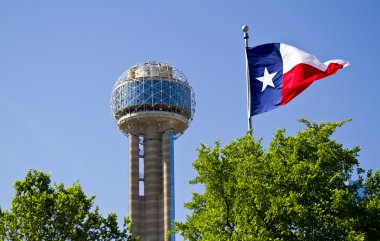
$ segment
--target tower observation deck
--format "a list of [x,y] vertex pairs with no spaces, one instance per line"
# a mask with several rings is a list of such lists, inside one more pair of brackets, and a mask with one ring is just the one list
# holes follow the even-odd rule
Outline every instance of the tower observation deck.
[[133,66],[122,74],[116,82],[112,92],[111,107],[113,115],[120,130],[129,137],[129,213],[132,223],[132,235],[140,237],[142,241],[159,241],[174,240],[174,234],[168,240],[165,235],[172,227],[175,213],[174,202],[174,139],[178,138],[188,127],[193,118],[195,110],[195,102],[194,93],[185,75],[173,66],[155,61],[150,61]]

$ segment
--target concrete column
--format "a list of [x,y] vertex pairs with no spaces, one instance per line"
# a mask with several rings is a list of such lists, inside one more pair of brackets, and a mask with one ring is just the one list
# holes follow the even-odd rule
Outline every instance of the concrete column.
[[147,131],[144,136],[144,184],[145,212],[144,227],[145,225],[144,241],[159,241],[159,198],[162,191],[162,179],[161,181],[162,174],[161,151],[161,140],[162,136],[160,132],[151,132]]
[[171,193],[170,184],[171,186],[170,179],[170,134],[171,130],[167,130],[169,131],[164,132],[162,139],[162,150],[163,172],[163,207],[163,215],[162,220],[164,227],[162,240],[168,241],[171,239],[166,238],[167,231],[168,232],[171,228]]
[[132,228],[132,235],[136,236],[140,234],[140,220],[141,222],[140,216],[139,187],[139,137],[131,134],[129,137],[129,215],[131,219],[133,227]]

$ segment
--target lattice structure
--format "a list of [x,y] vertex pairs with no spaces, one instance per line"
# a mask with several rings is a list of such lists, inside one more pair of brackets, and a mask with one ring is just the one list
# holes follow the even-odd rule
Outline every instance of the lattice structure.
[[111,101],[111,108],[116,121],[121,130],[126,134],[133,134],[140,135],[150,128],[162,128],[163,132],[168,127],[174,131],[176,138],[188,127],[193,118],[195,111],[195,99],[194,93],[185,75],[177,69],[167,64],[154,61],[150,61],[133,66],[122,74],[117,81],[113,89]]

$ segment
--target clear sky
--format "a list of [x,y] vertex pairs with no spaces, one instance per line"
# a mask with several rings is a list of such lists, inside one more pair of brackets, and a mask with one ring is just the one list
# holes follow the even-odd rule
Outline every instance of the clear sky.
[[128,139],[118,131],[111,115],[109,104],[112,87],[119,75],[134,64],[147,60],[158,60],[174,65],[186,74],[196,94],[197,107],[194,120],[188,130],[175,142],[176,220],[184,220],[186,212],[182,202],[190,200],[192,191],[200,191],[201,187],[192,187],[187,182],[195,176],[191,163],[197,156],[196,149],[200,143],[211,145],[220,137],[223,145],[247,132],[245,61],[241,25],[250,25],[250,46],[271,42],[281,42],[293,45],[316,56],[322,61],[338,58],[349,60],[353,65],[328,78],[317,82],[285,106],[253,118],[254,136],[263,138],[266,146],[277,128],[285,128],[290,135],[304,128],[297,121],[301,116],[313,121],[337,121],[352,118],[352,122],[339,129],[334,137],[346,147],[361,146],[360,159],[362,168],[380,169],[379,137],[380,133],[378,92],[380,88],[378,56],[380,52],[380,1],[252,1],[155,1],[89,0],[41,1],[0,0],[0,206],[6,210],[14,193],[12,185],[15,180],[23,178],[29,168],[50,172],[54,181],[69,185],[78,180],[87,195],[96,195],[95,202],[104,214],[114,211],[120,216],[128,214]]

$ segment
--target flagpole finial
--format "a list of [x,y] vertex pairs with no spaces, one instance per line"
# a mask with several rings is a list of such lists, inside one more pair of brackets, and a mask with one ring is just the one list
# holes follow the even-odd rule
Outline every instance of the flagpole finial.
[[243,25],[242,28],[243,33],[244,31],[244,41],[246,49],[248,47],[248,43],[249,35],[248,36],[249,27],[247,25]]

